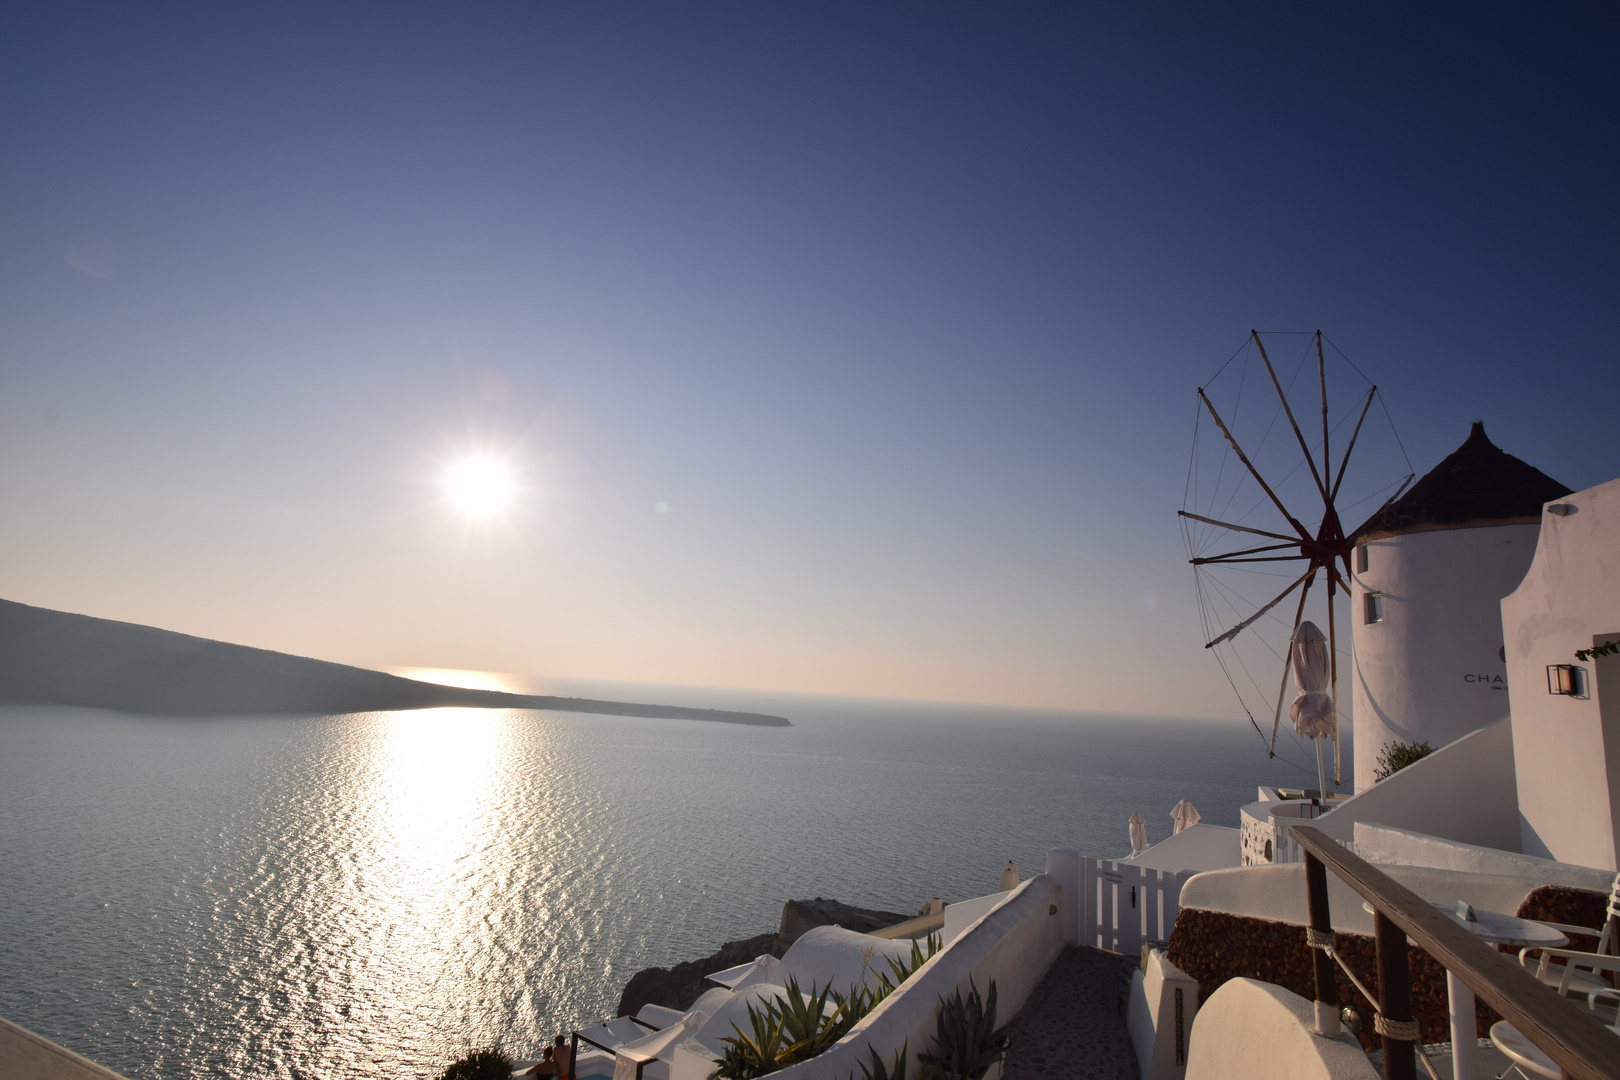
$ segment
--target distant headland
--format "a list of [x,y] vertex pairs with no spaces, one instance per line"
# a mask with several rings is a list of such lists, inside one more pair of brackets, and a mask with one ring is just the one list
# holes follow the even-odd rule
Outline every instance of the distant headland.
[[96,618],[0,600],[0,702],[46,703],[83,706],[146,714],[190,716],[296,713],[326,714],[424,709],[447,706],[547,710],[667,719],[701,720],[760,726],[792,726],[784,717],[748,712],[514,693],[438,685],[366,669],[201,638],[141,625]]

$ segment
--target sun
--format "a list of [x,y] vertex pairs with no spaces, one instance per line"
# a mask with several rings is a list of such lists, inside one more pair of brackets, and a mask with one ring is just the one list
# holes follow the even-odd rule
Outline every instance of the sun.
[[443,484],[451,505],[463,516],[474,519],[486,519],[499,516],[512,506],[518,493],[517,479],[512,468],[504,462],[486,455],[472,455],[448,465],[443,474]]

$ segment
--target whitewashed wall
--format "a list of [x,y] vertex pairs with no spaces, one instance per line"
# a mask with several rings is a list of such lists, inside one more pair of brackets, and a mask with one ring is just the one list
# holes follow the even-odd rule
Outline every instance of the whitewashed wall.
[[1216,991],[1200,1010],[1192,1030],[1186,1080],[1378,1080],[1379,1075],[1352,1036],[1345,1034],[1332,1039],[1314,1034],[1314,1004],[1282,987],[1245,978],[1233,978]]
[[1516,791],[1513,720],[1503,719],[1467,734],[1340,804],[1325,815],[1308,822],[1338,841],[1352,841],[1356,823],[1367,822],[1413,830],[1456,841],[1513,851],[1518,850],[1520,842]]
[[[1499,601],[1519,585],[1534,556],[1538,527],[1535,523],[1412,533],[1368,542],[1368,570],[1354,574],[1350,621],[1353,646],[1352,689],[1355,758],[1354,791],[1371,788],[1379,752],[1389,741],[1427,741],[1439,747],[1505,715],[1509,710]],[[1364,621],[1364,595],[1370,591],[1383,594],[1384,621],[1370,625]]]
[[1354,829],[1356,853],[1371,863],[1416,866],[1484,874],[1513,876],[1602,893],[1610,892],[1614,875],[1608,871],[1574,865],[1489,847],[1461,843],[1415,831],[1357,822]]
[[877,1051],[887,1065],[901,1045],[908,1045],[913,1063],[918,1052],[932,1050],[940,999],[959,989],[966,995],[970,979],[984,995],[993,979],[998,987],[998,1023],[1003,1023],[1021,1009],[1065,944],[1061,911],[1063,890],[1055,878],[1040,874],[1004,895],[1004,900],[929,961],[833,1047],[821,1055],[775,1073],[782,1080],[845,1080],[861,1074],[859,1065],[870,1063],[869,1048]]
[[[1549,505],[1570,509],[1565,513],[1544,513],[1536,556],[1521,586],[1501,603],[1511,689],[1522,852],[1609,870],[1617,869],[1616,839],[1620,836],[1620,656],[1582,663],[1575,660],[1574,651],[1620,636],[1620,479],[1569,496]],[[1574,664],[1582,669],[1587,692],[1581,697],[1554,696],[1547,691],[1546,667],[1553,664]]]
[[[1303,863],[1211,871],[1196,875],[1184,884],[1180,897],[1181,908],[1213,911],[1302,926],[1310,924]],[[1463,899],[1481,910],[1513,913],[1534,889],[1548,882],[1544,878],[1509,874],[1478,874],[1420,866],[1389,865],[1381,868],[1387,875],[1426,900],[1450,906]],[[1362,907],[1362,897],[1334,873],[1328,873],[1328,889],[1332,924],[1336,931],[1371,936],[1374,917]]]

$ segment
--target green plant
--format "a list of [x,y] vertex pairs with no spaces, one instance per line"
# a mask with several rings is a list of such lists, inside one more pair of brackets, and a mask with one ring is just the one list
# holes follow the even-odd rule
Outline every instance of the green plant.
[[512,1060],[497,1047],[492,1046],[486,1049],[472,1051],[452,1064],[440,1075],[439,1080],[510,1080]]
[[911,939],[911,952],[909,958],[902,960],[891,957],[886,959],[894,978],[894,985],[901,983],[937,953],[941,947],[942,937],[937,933],[930,933],[927,938],[927,954],[924,954],[916,939]]
[[1620,653],[1620,639],[1599,644],[1589,649],[1577,650],[1574,655],[1578,660],[1589,662],[1600,657]]
[[[837,994],[830,987],[819,989],[813,984],[807,995],[792,977],[784,988],[786,996],[747,1005],[748,1033],[733,1023],[734,1036],[723,1037],[725,1049],[716,1075],[724,1080],[752,1080],[817,1055],[833,1045],[941,948],[939,936],[930,935],[926,954],[914,939],[909,958],[888,958],[889,973],[876,973],[876,980],[867,979],[874,953],[869,949],[864,955],[861,974],[847,995]],[[903,1060],[901,1072],[886,1080],[903,1080]]]
[[1398,771],[1432,753],[1436,749],[1427,742],[1407,742],[1393,741],[1384,745],[1378,756],[1375,771],[1375,782],[1386,778]]
[[[785,1036],[796,1052],[795,1061],[818,1055],[840,1037],[848,1025],[841,1025],[844,1004],[832,991],[830,985],[818,992],[813,984],[809,994],[802,993],[795,978],[790,977],[786,985],[787,997],[777,1001]],[[829,1003],[834,1007],[829,1012]]]
[[997,991],[994,980],[990,981],[988,993],[983,1000],[970,976],[970,993],[965,1000],[957,990],[949,1000],[942,999],[938,1019],[935,1051],[918,1055],[923,1080],[978,1080],[1005,1051],[1007,1040],[1005,1029],[996,1029]]
[[716,1075],[731,1080],[750,1080],[778,1070],[796,1060],[792,1047],[784,1042],[784,1032],[781,1013],[774,1002],[766,1002],[762,1010],[749,1003],[747,1012],[752,1034],[746,1034],[733,1023],[734,1036],[722,1039],[726,1046]]
[[908,1069],[907,1056],[907,1045],[903,1044],[902,1048],[896,1054],[892,1066],[886,1066],[875,1049],[868,1048],[872,1063],[871,1069],[866,1064],[858,1062],[864,1080],[905,1080]]
[[722,1039],[726,1046],[717,1075],[728,1080],[751,1080],[817,1055],[838,1040],[848,1028],[845,1001],[828,988],[818,989],[813,985],[808,995],[802,991],[795,978],[790,978],[785,988],[786,996],[746,1006],[750,1030],[747,1034],[733,1023],[734,1035]]

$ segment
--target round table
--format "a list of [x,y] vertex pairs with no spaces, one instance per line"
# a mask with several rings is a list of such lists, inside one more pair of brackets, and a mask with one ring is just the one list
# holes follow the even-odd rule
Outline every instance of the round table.
[[[1487,910],[1473,909],[1474,922],[1457,915],[1457,906],[1434,903],[1434,907],[1449,917],[1458,925],[1487,943],[1523,947],[1536,946],[1558,948],[1568,944],[1568,938],[1556,929],[1538,922]],[[1472,989],[1448,970],[1447,982],[1455,1080],[1477,1080],[1476,999]],[[1515,1029],[1503,1022],[1493,1026],[1490,1037],[1509,1058],[1541,1075],[1558,1080],[1559,1073],[1555,1065],[1549,1075],[1539,1062],[1527,1056],[1523,1058],[1498,1040],[1497,1029],[1505,1026],[1543,1062],[1551,1062]],[[1371,913],[1375,910],[1370,902],[1364,902],[1363,908]]]
[[1547,1080],[1560,1080],[1562,1073],[1561,1068],[1531,1042],[1515,1027],[1505,1020],[1495,1023],[1490,1030],[1491,1042],[1519,1067]]

